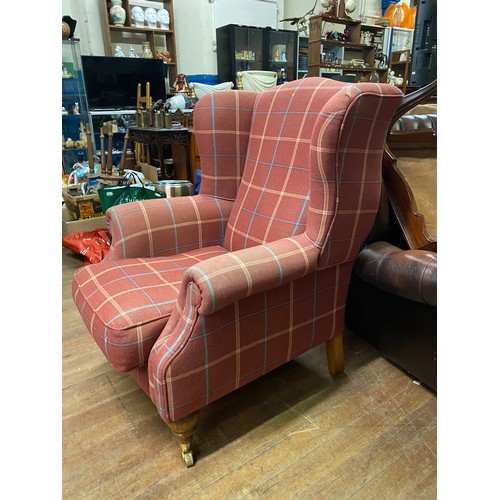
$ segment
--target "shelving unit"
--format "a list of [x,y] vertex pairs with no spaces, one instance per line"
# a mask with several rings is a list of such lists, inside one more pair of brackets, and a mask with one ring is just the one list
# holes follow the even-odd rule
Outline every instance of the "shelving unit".
[[[387,68],[380,68],[375,63],[375,45],[366,45],[361,43],[361,21],[354,20],[349,18],[342,18],[326,13],[314,16],[309,19],[309,42],[308,65],[308,76],[327,76],[332,73],[341,75],[354,74],[356,81],[369,81],[371,76],[376,74],[380,82],[387,82]],[[332,27],[331,31],[337,31],[343,33],[347,27],[350,31],[349,39],[344,41],[325,39],[325,23],[330,23]]]
[[[124,26],[115,26],[109,14],[109,9],[112,4],[106,0],[99,0],[99,5],[105,52],[105,56],[113,56],[115,47],[119,45],[123,48],[132,45],[142,45],[143,42],[149,42],[154,57],[157,50],[161,52],[169,50],[171,61],[170,63],[165,63],[168,67],[169,86],[173,87],[177,76],[175,30],[173,0],[166,0],[160,1],[154,0],[148,1],[144,0],[135,2],[127,0],[123,0],[122,5],[126,12],[126,18]],[[157,10],[163,8],[169,12],[170,22],[168,31],[160,28],[138,27],[132,25],[131,13],[131,9],[133,5],[138,5],[144,8],[151,7]]]
[[408,81],[408,74],[409,70],[410,58],[411,50],[401,50],[399,51],[392,51],[391,53],[389,65],[390,69],[394,71],[396,77],[400,77],[403,78],[403,84],[399,86],[404,94],[405,93]]
[[[62,136],[63,140],[62,151],[62,164],[65,174],[69,174],[72,170],[73,165],[77,162],[80,156],[83,160],[87,160],[88,152],[87,146],[79,147],[67,147],[65,142],[70,140],[75,141],[86,138],[85,131],[88,126],[90,129],[92,141],[93,141],[93,125],[89,110],[82,69],[80,45],[78,39],[70,39],[66,40],[62,40],[62,64],[63,68],[62,87],[62,106],[63,110],[62,119]],[[75,103],[78,103],[79,114],[73,114]]]

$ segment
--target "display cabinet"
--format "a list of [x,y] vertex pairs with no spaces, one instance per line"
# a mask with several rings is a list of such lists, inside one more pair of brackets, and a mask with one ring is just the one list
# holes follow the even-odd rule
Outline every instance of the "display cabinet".
[[237,73],[241,71],[253,70],[276,71],[279,76],[283,69],[288,81],[295,80],[297,76],[298,46],[298,36],[296,31],[280,30],[231,24],[216,29],[218,82],[232,81],[237,89]]
[[[414,30],[409,28],[393,27],[390,30],[390,52],[395,51],[399,51],[410,50],[411,52],[413,41],[413,36]],[[390,58],[390,53],[388,55]]]
[[308,76],[330,76],[337,75],[341,78],[352,77],[354,81],[374,81],[387,82],[387,67],[380,67],[375,59],[376,47],[373,43],[361,43],[361,21],[354,20],[346,17],[338,17],[325,13],[309,17],[309,26]]
[[264,46],[264,31],[262,28],[230,24],[216,29],[217,57],[217,63],[218,79],[220,83],[231,81],[237,89],[237,74],[239,71],[254,70],[265,70],[263,54]]
[[394,76],[397,77],[402,78],[403,82],[401,85],[398,85],[401,89],[404,94],[407,88],[408,80],[408,76],[410,60],[410,50],[404,50],[398,51],[394,50],[391,53],[389,65],[391,71],[394,71]]
[[72,170],[73,165],[79,160],[88,161],[87,130],[90,130],[90,138],[92,145],[91,151],[95,150],[94,145],[92,120],[89,111],[82,69],[80,44],[78,39],[64,39],[62,43],[62,165],[65,174],[69,174]]
[[297,79],[298,45],[298,35],[296,31],[282,30],[277,30],[270,28],[264,28],[264,51],[265,57],[263,70],[275,71],[279,74],[284,70],[288,81]]
[[[149,47],[153,57],[163,58],[168,68],[168,84],[171,92],[177,76],[175,30],[173,0],[139,0],[135,1],[123,0],[121,5],[125,11],[125,21],[123,25],[116,25],[110,14],[111,2],[104,0],[99,0],[99,5],[105,52],[105,56],[113,56],[118,46],[122,49],[124,55],[128,57],[131,46],[137,56],[141,56],[142,47],[145,42],[149,43]],[[154,9],[157,14],[157,21],[151,25],[145,17],[141,23],[132,19],[132,7],[140,7],[145,14],[147,8]],[[164,9],[168,12],[168,25],[160,22],[159,12]]]

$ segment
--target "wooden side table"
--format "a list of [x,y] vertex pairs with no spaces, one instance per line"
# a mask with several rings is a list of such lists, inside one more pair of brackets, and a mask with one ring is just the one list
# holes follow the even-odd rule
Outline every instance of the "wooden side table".
[[180,167],[180,163],[174,160],[174,178],[180,180],[190,180],[194,186],[195,180],[195,173],[191,166],[190,158],[189,135],[189,129],[184,127],[178,128],[133,127],[128,127],[130,142],[137,142],[149,145],[155,144],[158,150],[160,165],[160,179],[165,180],[169,179],[166,169],[163,156],[163,147],[166,143],[172,145],[173,155],[180,149],[174,146],[181,146],[181,149],[184,153],[184,160],[186,167],[185,173]]

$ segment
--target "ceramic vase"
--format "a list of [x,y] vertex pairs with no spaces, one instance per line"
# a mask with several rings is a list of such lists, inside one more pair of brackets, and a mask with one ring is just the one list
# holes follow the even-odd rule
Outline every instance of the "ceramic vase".
[[123,26],[125,22],[126,18],[126,12],[122,5],[122,0],[112,0],[112,6],[109,11],[111,18],[113,21],[114,25],[119,26]]
[[153,57],[153,55],[150,47],[150,43],[148,42],[143,42],[142,47],[142,57],[145,58],[152,59]]

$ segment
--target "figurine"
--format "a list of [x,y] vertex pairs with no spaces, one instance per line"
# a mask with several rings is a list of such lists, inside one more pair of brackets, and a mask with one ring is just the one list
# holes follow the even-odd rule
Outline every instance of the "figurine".
[[189,92],[189,88],[187,84],[187,80],[184,74],[180,73],[179,75],[178,73],[174,87],[176,92],[179,93]]
[[299,17],[287,18],[279,21],[282,22],[289,21],[291,25],[296,25],[298,33],[303,32],[308,37],[307,24],[309,17],[314,13],[315,7],[316,9],[317,0],[315,1],[313,8],[307,12],[302,16]]
[[123,52],[120,46],[118,45],[117,45],[114,50],[114,57],[125,57]]
[[395,72],[391,70],[388,76],[388,83],[391,85],[396,85],[396,83]]
[[288,81],[285,70],[283,67],[279,72],[277,80],[277,85],[281,85],[288,82]]
[[142,56],[143,58],[152,59],[153,57],[153,53],[151,52],[150,43],[151,42],[143,42],[142,47]]
[[387,57],[382,51],[380,48],[377,48],[374,57],[375,61],[377,61],[377,66],[380,68],[385,68],[387,65]]
[[72,76],[68,71],[65,65],[62,65],[62,78],[71,78]]
[[133,58],[137,58],[140,57],[135,54],[135,50],[134,47],[131,46],[129,50],[129,57]]
[[161,29],[169,30],[169,26],[170,20],[169,12],[165,9],[163,8],[158,10],[158,20],[160,24]]
[[131,10],[131,18],[134,22],[134,26],[139,27],[144,27],[144,20],[145,16],[144,11],[141,7],[137,6],[134,6]]
[[87,137],[84,125],[82,120],[80,120],[79,133],[79,139],[82,143],[84,148],[85,147],[87,146]]
[[148,28],[156,28],[157,24],[157,18],[158,20],[157,11],[153,8],[151,7],[147,7],[145,11],[145,17],[147,24]]
[[79,107],[79,103],[77,102],[75,102],[72,107],[71,110],[71,114],[78,115],[80,114]]
[[170,53],[168,50],[164,51],[159,51],[157,48],[156,50],[156,58],[159,59],[163,59],[163,61],[167,63],[171,63],[172,59],[171,61]]

